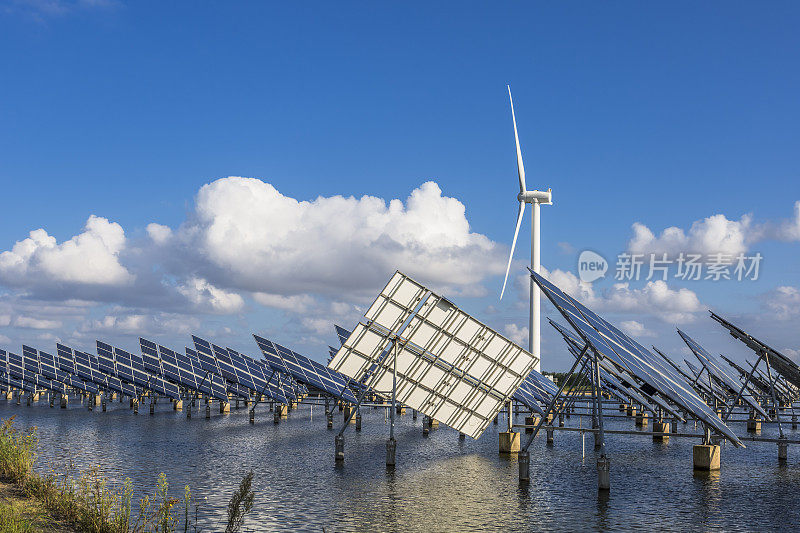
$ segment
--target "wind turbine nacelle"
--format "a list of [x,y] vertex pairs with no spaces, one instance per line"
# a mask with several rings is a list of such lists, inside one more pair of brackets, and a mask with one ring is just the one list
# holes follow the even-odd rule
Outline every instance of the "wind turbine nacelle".
[[518,201],[526,203],[534,203],[552,205],[552,190],[548,189],[547,191],[542,191],[534,190],[521,192],[518,196]]

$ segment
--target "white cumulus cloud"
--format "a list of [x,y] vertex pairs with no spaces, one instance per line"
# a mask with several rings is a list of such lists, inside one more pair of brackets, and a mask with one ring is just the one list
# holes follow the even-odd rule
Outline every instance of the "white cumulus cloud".
[[640,322],[633,320],[629,320],[620,322],[620,326],[623,331],[629,335],[636,337],[656,337],[655,333],[645,328],[645,326]]
[[16,243],[11,250],[0,253],[0,282],[13,286],[32,286],[65,283],[91,285],[121,285],[130,284],[135,278],[120,262],[120,253],[125,248],[126,240],[122,227],[103,218],[92,215],[88,219],[83,232],[60,244],[43,229],[32,230],[29,237]]
[[241,295],[218,288],[201,278],[193,277],[184,284],[178,286],[177,289],[183,295],[199,309],[222,314],[229,314],[241,311],[244,306],[244,300]]
[[395,199],[388,202],[373,196],[352,197],[334,196],[302,201],[283,195],[269,183],[250,178],[230,177],[217,180],[202,187],[197,195],[195,211],[187,222],[174,232],[184,249],[167,251],[174,256],[170,269],[196,270],[215,285],[256,292],[285,295],[318,293],[344,295],[351,291],[374,292],[397,268],[426,282],[464,288],[480,283],[486,276],[503,273],[502,250],[484,235],[471,232],[463,204],[456,199],[444,196],[436,183],[428,182],[413,190],[405,202]]
[[628,249],[631,253],[652,254],[668,254],[671,258],[682,252],[688,253],[711,254],[721,253],[735,255],[746,252],[749,243],[757,239],[760,233],[752,223],[752,217],[748,215],[743,216],[738,220],[730,220],[721,213],[693,223],[688,232],[678,227],[670,227],[663,230],[658,236],[644,224],[637,222],[633,224],[633,236],[628,244]]

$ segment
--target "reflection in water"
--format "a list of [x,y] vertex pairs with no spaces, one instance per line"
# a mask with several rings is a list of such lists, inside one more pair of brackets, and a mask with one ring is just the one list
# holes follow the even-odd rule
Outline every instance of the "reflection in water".
[[[397,418],[397,468],[387,470],[384,457],[388,426],[382,410],[363,410],[363,432],[347,428],[344,463],[337,467],[334,463],[334,430],[327,430],[324,417],[311,418],[308,406],[291,412],[290,418],[275,426],[266,410],[257,412],[255,425],[249,425],[246,408],[206,420],[200,411],[190,420],[167,405],[159,405],[155,415],[133,415],[126,404],[110,403],[108,412],[89,412],[75,401],[67,410],[51,409],[45,401],[27,408],[0,399],[0,418],[16,414],[19,426],[37,425],[40,438],[40,470],[73,459],[80,469],[96,465],[116,483],[130,477],[139,496],[153,491],[158,473],[164,470],[176,495],[187,483],[202,504],[200,512],[207,531],[218,528],[230,496],[247,470],[255,471],[256,504],[246,525],[252,530],[358,530],[405,531],[499,530],[518,531],[596,529],[695,529],[699,523],[708,529],[733,530],[794,529],[800,521],[798,458],[790,450],[788,467],[779,467],[774,445],[751,443],[746,450],[723,447],[721,472],[692,475],[692,439],[674,438],[656,445],[648,435],[607,435],[607,447],[611,462],[611,492],[597,493],[596,455],[590,435],[586,440],[586,460],[581,459],[581,436],[577,433],[557,433],[554,446],[546,446],[543,432],[531,446],[530,485],[519,485],[517,458],[498,455],[498,426],[491,425],[481,439],[459,441],[457,432],[441,427],[423,439],[420,418],[414,423],[410,414]],[[607,427],[632,429],[632,420],[608,419]],[[580,418],[572,416],[569,422],[577,426]],[[744,434],[744,424],[734,429]],[[765,426],[765,436],[774,430]]]

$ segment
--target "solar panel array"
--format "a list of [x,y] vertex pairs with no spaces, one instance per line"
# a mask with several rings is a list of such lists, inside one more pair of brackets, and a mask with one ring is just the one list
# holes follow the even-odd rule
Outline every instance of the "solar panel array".
[[[678,333],[690,349],[701,362],[708,372],[712,374],[716,379],[727,387],[732,394],[736,394],[742,386],[742,382],[731,376],[719,365],[714,357],[710,354],[697,342],[684,332],[678,329]],[[762,408],[760,404],[754,400],[752,396],[748,394],[743,394],[741,398],[766,419],[770,419],[766,411]]]
[[254,335],[255,340],[263,354],[267,364],[274,370],[285,372],[299,382],[327,393],[336,397],[340,397],[347,402],[356,403],[357,399],[348,386],[349,381],[347,377],[287,348],[262,337]]
[[718,315],[712,312],[711,317],[725,327],[733,337],[739,340],[749,347],[758,354],[767,353],[770,365],[782,376],[794,386],[800,388],[800,367],[781,353],[775,350],[765,343],[757,339]]
[[143,338],[139,338],[145,369],[191,391],[204,394],[218,400],[227,401],[227,397],[224,380],[203,370],[197,357],[186,354],[182,354]]
[[133,354],[98,340],[97,345],[98,360],[103,371],[118,378],[122,381],[154,392],[175,400],[182,398],[177,385],[151,373],[145,369],[142,355]]
[[739,439],[696,393],[690,384],[671,367],[640,344],[575,300],[538,274],[532,273],[533,278],[548,298],[585,342],[590,344],[598,357],[608,359],[648,385],[654,390],[690,413],[738,446],[744,446]]
[[237,373],[237,369],[230,363],[230,359],[226,349],[218,346],[198,337],[192,335],[193,340],[196,352],[201,363],[202,368],[206,371],[221,377],[225,380],[227,391],[241,398],[250,399],[250,394],[249,389],[241,383],[247,380],[242,371],[241,378]]
[[391,397],[395,359],[397,380],[396,400],[476,439],[517,390],[537,362],[534,356],[467,314],[448,301],[400,272],[396,272],[328,366],[358,382],[368,383],[375,392],[385,397]]

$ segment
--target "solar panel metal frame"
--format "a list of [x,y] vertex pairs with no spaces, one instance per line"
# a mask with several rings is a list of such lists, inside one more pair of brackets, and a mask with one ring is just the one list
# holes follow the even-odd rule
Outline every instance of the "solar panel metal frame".
[[533,279],[557,309],[581,338],[590,345],[599,358],[607,358],[650,386],[661,395],[678,405],[738,446],[745,447],[742,442],[696,393],[690,384],[672,368],[668,368],[662,359],[653,355],[643,346],[578,302],[535,272],[531,272]]
[[419,411],[473,438],[478,438],[501,408],[515,393],[536,363],[535,357],[503,336],[475,319],[450,302],[397,270],[389,281],[331,362],[329,367],[360,382],[369,376],[369,385],[376,393],[386,397],[391,397],[394,361],[396,357],[396,401]]
[[235,369],[228,363],[222,363],[218,356],[224,353],[226,358],[228,357],[225,349],[197,336],[192,335],[195,350],[201,362],[203,369],[221,377],[226,381],[226,391],[241,398],[250,399],[250,391],[241,384],[238,380]]

